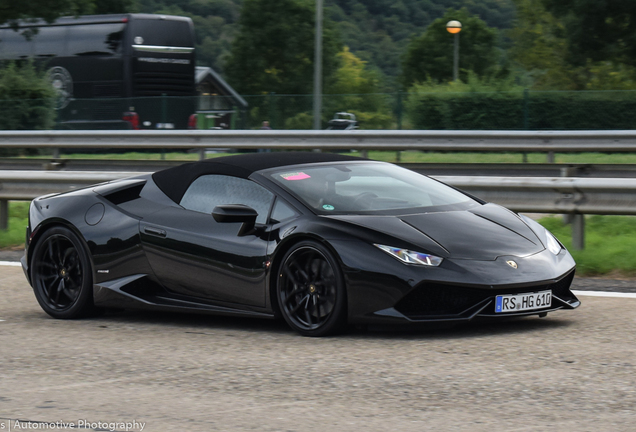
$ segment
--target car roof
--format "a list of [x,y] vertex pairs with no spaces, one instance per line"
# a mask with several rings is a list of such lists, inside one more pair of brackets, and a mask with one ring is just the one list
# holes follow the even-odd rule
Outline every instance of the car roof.
[[154,182],[164,193],[174,201],[178,203],[189,186],[195,179],[203,175],[226,175],[247,178],[255,172],[266,169],[300,164],[366,160],[361,158],[350,156],[328,153],[304,152],[270,152],[268,153],[256,153],[230,156],[208,159],[202,161],[184,164],[156,172],[152,176]]

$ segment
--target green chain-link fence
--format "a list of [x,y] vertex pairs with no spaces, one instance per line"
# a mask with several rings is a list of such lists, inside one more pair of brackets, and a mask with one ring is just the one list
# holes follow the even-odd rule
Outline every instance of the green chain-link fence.
[[[607,91],[543,92],[526,90],[513,92],[427,93],[403,93],[323,95],[322,127],[326,128],[330,119],[338,112],[354,113],[360,129],[496,130],[627,130],[636,128],[636,91]],[[257,129],[267,120],[273,129],[311,129],[313,122],[313,95],[281,95],[270,93],[256,96],[242,96],[248,107],[237,105],[235,99],[223,96],[84,99],[71,99],[62,104],[46,100],[0,100],[0,117],[7,120],[0,123],[0,129],[23,129],[53,127],[59,129],[124,129],[132,127],[130,113],[136,113],[137,126],[142,129],[184,129],[191,125],[191,115],[196,114],[198,128]],[[36,120],[38,116],[55,118],[55,122]],[[53,106],[60,108],[53,112]]]

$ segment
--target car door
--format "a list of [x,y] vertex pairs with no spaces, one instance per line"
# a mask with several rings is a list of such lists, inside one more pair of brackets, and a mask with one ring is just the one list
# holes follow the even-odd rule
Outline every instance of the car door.
[[169,291],[189,297],[194,297],[217,303],[240,304],[265,308],[268,234],[265,229],[257,229],[251,233],[239,235],[241,223],[217,222],[212,215],[213,208],[220,205],[239,204],[248,206],[257,211],[256,228],[266,223],[275,196],[269,191],[251,180],[225,175],[206,175],[198,178],[189,186],[180,202],[182,208],[168,207],[145,218],[140,223],[140,235],[149,261],[156,276]]

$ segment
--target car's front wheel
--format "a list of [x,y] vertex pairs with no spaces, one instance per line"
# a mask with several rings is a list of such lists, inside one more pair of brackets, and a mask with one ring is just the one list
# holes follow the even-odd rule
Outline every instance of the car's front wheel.
[[30,267],[32,285],[38,302],[44,311],[54,318],[65,319],[77,318],[95,314],[98,310],[93,306],[92,285],[92,273],[90,261],[84,245],[77,235],[67,228],[63,227],[54,227],[45,232],[35,246]]
[[277,294],[281,313],[288,324],[295,330],[303,335],[316,337],[336,333],[342,330],[346,323],[346,293],[340,266],[329,250],[319,243],[312,241],[303,241],[293,246],[284,256],[278,273],[277,284]]

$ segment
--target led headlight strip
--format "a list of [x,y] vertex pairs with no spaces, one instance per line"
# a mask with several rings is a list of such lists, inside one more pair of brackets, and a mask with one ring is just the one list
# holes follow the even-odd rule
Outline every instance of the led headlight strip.
[[404,264],[408,264],[424,266],[430,266],[434,267],[438,266],[443,262],[443,258],[432,255],[389,246],[377,244],[373,244],[375,246],[404,263]]

